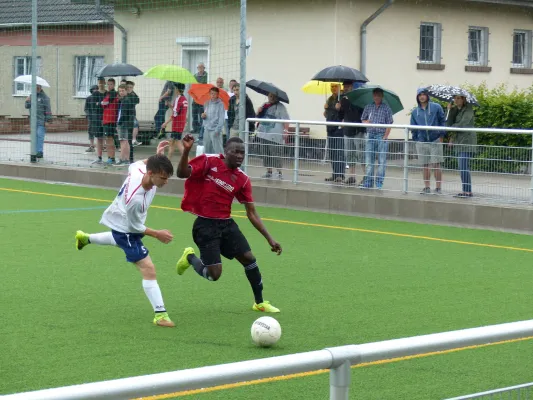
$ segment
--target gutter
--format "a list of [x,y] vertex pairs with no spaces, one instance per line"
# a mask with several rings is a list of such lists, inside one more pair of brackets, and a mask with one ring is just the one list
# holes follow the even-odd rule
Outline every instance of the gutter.
[[394,0],[387,0],[381,7],[362,23],[360,30],[360,70],[366,77],[366,53],[367,49],[366,42],[367,30],[367,26],[373,21],[395,2]]
[[122,35],[122,44],[121,48],[122,52],[121,62],[126,64],[127,60],[127,32],[123,26],[121,25],[108,14],[101,9],[100,0],[95,0],[95,4],[97,13],[99,14],[106,20],[112,24],[121,31]]

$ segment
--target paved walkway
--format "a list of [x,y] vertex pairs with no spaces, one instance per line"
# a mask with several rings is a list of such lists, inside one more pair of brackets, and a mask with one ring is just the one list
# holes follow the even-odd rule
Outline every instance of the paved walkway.
[[[444,171],[443,198],[455,201],[467,201],[483,203],[514,204],[529,205],[533,191],[531,189],[531,176],[515,174],[472,173],[474,199],[454,199],[452,195],[461,191],[461,183],[458,171]],[[293,159],[284,159],[283,180],[263,180],[261,177],[265,172],[260,158],[251,154],[247,171],[254,181],[262,180],[264,184],[285,186],[292,185],[296,179],[299,187],[311,190],[322,191],[326,190],[331,191],[362,190],[355,187],[329,184],[323,180],[331,175],[330,163],[322,160],[300,160],[299,171],[295,178]],[[95,153],[87,153],[88,141],[86,133],[75,132],[71,133],[53,133],[47,134],[44,151],[45,158],[38,164],[54,165],[81,168],[115,170],[120,173],[124,168],[91,164],[96,158]],[[407,183],[408,194],[418,196],[423,186],[420,169],[415,165],[416,160],[410,161],[407,179],[404,175],[403,160],[395,160],[389,162],[383,191],[369,190],[369,194],[392,196],[405,196],[404,188]],[[29,163],[30,145],[28,133],[18,135],[0,135],[0,162],[14,162]],[[155,140],[151,146],[140,146],[135,148],[135,159],[141,159],[155,153]],[[361,178],[362,172],[358,165],[357,180]],[[177,161],[176,155],[173,161]]]

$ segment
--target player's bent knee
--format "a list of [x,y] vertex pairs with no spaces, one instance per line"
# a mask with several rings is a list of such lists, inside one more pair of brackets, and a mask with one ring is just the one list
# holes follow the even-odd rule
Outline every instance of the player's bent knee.
[[238,257],[236,257],[239,262],[244,266],[246,266],[256,262],[256,258],[255,257],[251,251],[249,251]]
[[208,267],[209,275],[212,281],[216,281],[221,277],[222,271],[222,265],[220,264],[212,266],[210,266]]

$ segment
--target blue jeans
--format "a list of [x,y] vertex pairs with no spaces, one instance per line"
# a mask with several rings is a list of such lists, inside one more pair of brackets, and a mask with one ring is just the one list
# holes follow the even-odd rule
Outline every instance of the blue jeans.
[[329,153],[329,158],[330,158],[333,171],[333,175],[332,175],[334,179],[340,178],[344,178],[345,172],[345,166],[344,141],[344,137],[342,129],[337,129],[333,132],[328,132],[327,142]]
[[158,110],[154,118],[156,134],[160,132],[162,125],[165,121],[166,112],[168,107],[167,106],[165,101],[160,101],[158,104]]
[[463,192],[468,193],[472,192],[471,176],[470,169],[470,160],[472,156],[472,153],[466,152],[460,152],[458,162],[459,165],[460,175],[462,183],[462,188]]
[[[374,186],[374,184],[378,187],[382,187],[384,180],[386,167],[388,146],[388,141],[383,140],[383,134],[368,134],[367,137],[365,151],[365,158],[366,170],[362,185],[369,188]],[[378,163],[377,176],[374,175],[375,169],[375,164],[376,154],[378,157]]]
[[44,126],[38,125],[37,128],[37,134],[36,149],[37,153],[43,153],[44,143],[46,131],[46,127]]

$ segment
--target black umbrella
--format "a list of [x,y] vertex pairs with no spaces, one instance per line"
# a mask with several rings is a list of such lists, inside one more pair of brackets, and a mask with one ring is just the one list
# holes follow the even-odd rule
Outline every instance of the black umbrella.
[[247,87],[261,94],[266,95],[272,93],[276,95],[280,101],[284,102],[289,104],[289,100],[288,96],[285,91],[281,90],[276,86],[274,84],[253,79],[246,82],[246,87]]
[[468,104],[479,106],[477,99],[473,94],[462,88],[448,85],[432,85],[427,88],[429,95],[443,101],[452,102],[455,96],[461,96],[465,97]]
[[106,65],[94,74],[98,77],[108,77],[129,76],[136,76],[143,75],[143,72],[136,67],[130,64],[118,63]]
[[368,82],[368,80],[359,70],[352,68],[340,65],[325,68],[316,74],[312,79],[313,80],[321,81],[326,82],[363,82],[361,83]]

